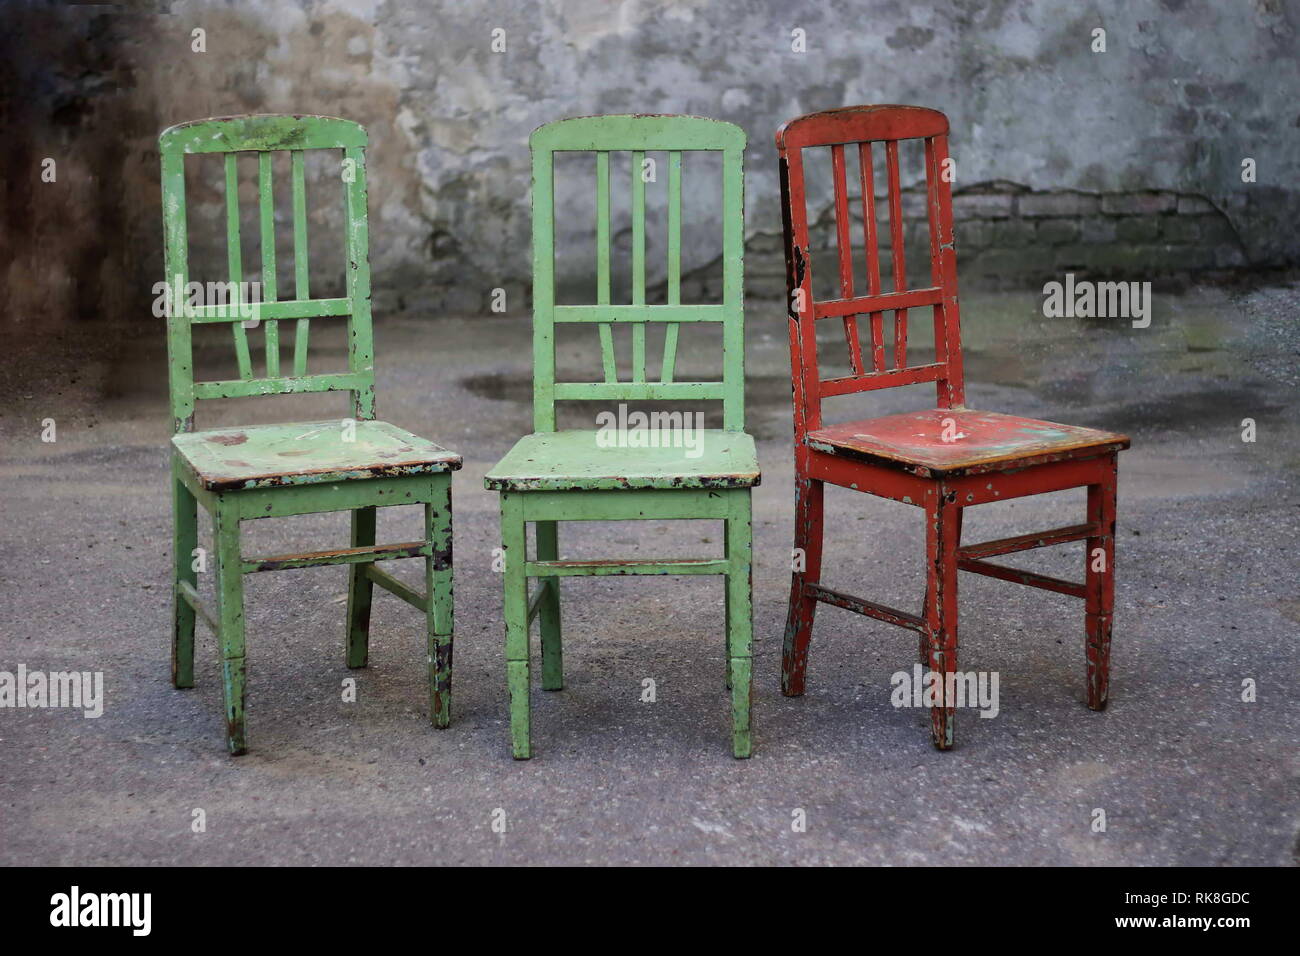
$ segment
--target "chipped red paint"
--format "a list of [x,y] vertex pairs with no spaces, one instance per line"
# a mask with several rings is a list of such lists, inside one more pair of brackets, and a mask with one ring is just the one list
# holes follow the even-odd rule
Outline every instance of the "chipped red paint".
[[959,548],[959,558],[980,560],[988,557],[1079,540],[1096,534],[1097,525],[1090,523],[1059,528],[1048,531],[1005,538]]
[[[1114,578],[1117,458],[1112,455],[1107,463],[1107,475],[1104,481],[1088,486],[1088,519],[1097,529],[1097,533],[1087,539],[1085,558],[1085,609],[1086,615],[1087,701],[1090,708],[1100,710],[1105,707],[1108,697],[1111,631],[1114,600]],[[1099,548],[1103,562],[1102,569],[1097,568],[1095,555]]]
[[[862,106],[806,115],[784,125],[777,134],[788,286],[795,442],[796,490],[795,546],[803,553],[803,565],[794,570],[783,653],[782,690],[789,697],[805,691],[808,647],[817,603],[826,603],[919,632],[921,660],[937,673],[952,674],[957,669],[957,571],[961,569],[1086,599],[1087,704],[1095,710],[1106,705],[1114,590],[1114,533],[1117,454],[1130,444],[1125,435],[965,408],[950,185],[946,178],[948,121],[939,111],[908,106]],[[926,515],[927,587],[921,615],[914,615],[821,586],[824,486],[826,482],[918,506]],[[1088,518],[1084,524],[960,547],[963,509],[974,505],[1077,487],[1088,487]],[[804,149],[830,149],[837,248],[838,298],[816,302],[812,290],[812,258],[804,177]],[[905,139],[923,139],[931,265],[929,286],[906,289],[898,143]],[[935,382],[936,408],[827,426],[822,423],[823,398],[922,382]],[[1082,540],[1087,546],[1086,582],[1079,584],[991,563],[987,557]],[[867,265],[867,293],[855,294],[845,148],[855,146]],[[819,374],[815,324],[822,318],[841,318],[852,373],[825,380]],[[873,143],[883,143],[893,290],[881,291]],[[932,363],[907,365],[908,310],[933,309],[935,353]],[[945,699],[931,711],[933,741],[941,750],[953,746],[955,700]],[[871,327],[870,362],[865,359],[856,319],[865,314]],[[894,312],[892,365],[886,361],[884,312]]]

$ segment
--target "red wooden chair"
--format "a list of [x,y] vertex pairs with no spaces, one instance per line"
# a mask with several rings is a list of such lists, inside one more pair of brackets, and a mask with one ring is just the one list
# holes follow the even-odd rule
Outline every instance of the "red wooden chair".
[[[808,650],[816,605],[821,601],[919,632],[922,662],[944,677],[941,705],[932,707],[932,735],[938,749],[952,747],[955,709],[952,679],[957,666],[957,571],[961,569],[1085,599],[1087,706],[1098,711],[1106,705],[1114,586],[1114,538],[1117,455],[1130,441],[1123,435],[965,408],[950,187],[946,116],[920,107],[882,105],[850,107],[806,115],[786,123],[777,133],[789,299],[797,491],[795,545],[804,555],[803,568],[796,561],[783,652],[782,690],[789,697],[804,693]],[[821,586],[824,483],[828,482],[922,507],[926,513],[927,585],[922,614],[917,616]],[[959,540],[964,507],[1083,486],[1088,487],[1086,523],[962,547]],[[826,147],[830,150],[838,260],[838,299],[814,300],[803,151]],[[899,141],[923,139],[931,284],[907,289],[899,167]],[[822,420],[823,398],[923,382],[936,383],[937,408],[828,426]],[[1086,539],[1086,583],[1079,584],[988,562],[991,556]],[[866,257],[866,295],[855,295],[845,146],[856,145]],[[884,143],[893,291],[881,290],[872,143]],[[841,318],[849,354],[850,374],[820,379],[815,328],[818,319]],[[907,312],[923,307],[933,308],[935,355],[931,363],[907,365]],[[894,312],[892,365],[886,365],[883,313]],[[856,317],[868,316],[871,352],[862,350]]]

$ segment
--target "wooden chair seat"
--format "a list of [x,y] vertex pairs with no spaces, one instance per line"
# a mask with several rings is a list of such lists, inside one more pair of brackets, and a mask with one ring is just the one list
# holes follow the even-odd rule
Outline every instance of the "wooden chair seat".
[[[693,489],[754,487],[759,484],[760,474],[753,437],[740,431],[706,430],[699,433],[697,447],[601,447],[597,442],[599,433],[591,429],[533,433],[519,440],[511,450],[485,477],[487,489],[501,491],[555,491],[615,488],[642,489]],[[699,457],[687,457],[698,450]]]
[[939,408],[837,424],[808,432],[806,441],[814,451],[872,464],[897,467],[921,477],[950,477],[999,471],[1114,452],[1129,447],[1128,437],[1117,433],[976,410]]
[[174,435],[172,445],[198,483],[210,492],[271,487],[382,477],[393,477],[451,471],[460,468],[461,456],[387,422],[369,420],[350,423],[355,431],[349,435],[342,420],[275,424],[206,430]]

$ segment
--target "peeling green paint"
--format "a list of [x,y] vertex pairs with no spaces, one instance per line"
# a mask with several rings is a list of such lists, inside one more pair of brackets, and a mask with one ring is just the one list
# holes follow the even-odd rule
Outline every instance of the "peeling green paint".
[[[350,566],[345,659],[350,668],[367,664],[372,589],[376,583],[425,613],[431,721],[440,728],[449,725],[452,648],[451,472],[462,465],[458,455],[388,423],[375,421],[364,129],[346,120],[313,116],[248,116],[199,121],[170,128],[161,135],[165,270],[168,283],[188,284],[188,242],[185,194],[185,155],[196,153],[225,153],[228,267],[232,284],[243,280],[236,152],[259,152],[258,193],[262,256],[264,375],[255,376],[249,339],[239,310],[172,309],[167,318],[170,398],[173,419],[174,569],[173,682],[177,688],[193,686],[194,626],[199,615],[215,628],[221,649],[228,748],[233,755],[246,752],[243,574],[339,564]],[[342,151],[347,263],[345,298],[309,299],[303,150]],[[352,419],[194,430],[197,400],[341,390],[352,394]],[[351,548],[245,559],[241,552],[240,523],[246,519],[350,510]],[[291,150],[296,300],[277,301],[272,168],[269,152]],[[223,321],[230,325],[240,378],[199,383],[194,380],[191,324]],[[306,370],[310,318],[346,315],[349,346],[347,372],[309,375]],[[197,508],[201,505],[212,514],[215,538],[216,611],[208,612],[199,601],[190,557],[197,545]],[[423,540],[395,545],[375,545],[375,509],[381,505],[422,504],[426,515]],[[408,557],[425,560],[425,592],[420,594],[376,567],[377,561]],[[282,375],[278,321],[296,319],[292,372]]]
[[[750,490],[760,479],[753,438],[744,433],[743,222],[743,131],[731,124],[694,117],[613,116],[567,119],[541,127],[532,135],[534,343],[534,433],[523,438],[485,477],[486,488],[501,492],[507,675],[510,698],[512,754],[519,760],[532,756],[529,629],[534,616],[540,618],[544,689],[559,690],[563,685],[559,597],[559,578],[573,575],[718,574],[725,580],[727,684],[731,695],[733,755],[743,759],[751,754],[752,630],[752,542]],[[595,431],[556,431],[556,400],[619,402],[675,399],[721,399],[724,430],[702,430],[696,458],[684,447],[601,447]],[[726,524],[723,559],[562,561],[559,557],[556,524],[562,520],[694,519],[721,518]],[[707,149],[721,154],[723,169],[723,302],[716,306],[680,304],[681,152]],[[581,306],[555,305],[554,153],[567,151],[596,151],[596,304]],[[646,304],[645,188],[639,166],[646,150],[668,151],[668,288],[666,305]],[[632,153],[632,294],[627,305],[611,303],[609,153],[617,151]],[[678,322],[721,322],[723,329],[722,382],[675,381]],[[555,323],[595,323],[600,337],[604,382],[556,381]],[[659,381],[652,381],[647,369],[645,326],[652,321],[668,324]],[[619,382],[613,351],[613,323],[631,324],[632,380]],[[527,522],[536,523],[538,558],[526,560]],[[538,577],[542,588],[530,601],[528,578]]]

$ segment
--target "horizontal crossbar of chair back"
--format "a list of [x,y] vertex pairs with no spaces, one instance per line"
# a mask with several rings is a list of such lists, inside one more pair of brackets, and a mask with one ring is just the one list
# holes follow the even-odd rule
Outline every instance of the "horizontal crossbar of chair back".
[[[907,106],[858,106],[805,115],[783,125],[777,133],[787,273],[795,398],[803,413],[796,416],[805,430],[820,427],[822,398],[901,385],[935,381],[941,407],[961,405],[964,397],[956,281],[946,116],[936,110]],[[813,294],[804,150],[829,147],[833,182],[839,296],[818,301]],[[925,160],[926,212],[930,236],[930,283],[924,287],[908,289],[899,162],[899,142],[914,139],[923,140]],[[850,374],[826,379],[819,378],[815,325],[820,318],[841,318],[849,355]],[[873,143],[883,143],[893,292],[882,292]],[[908,310],[928,307],[934,310],[935,361],[913,366],[907,363]],[[861,207],[867,286],[864,294],[855,289],[848,182],[850,164],[855,168]],[[893,312],[893,363],[886,360],[884,313]],[[856,321],[866,315],[870,328],[870,348],[865,352]]]
[[[746,141],[744,131],[730,123],[690,116],[624,115],[570,118],[541,126],[531,135],[532,166],[534,341],[534,419],[538,432],[556,429],[556,400],[630,401],[720,399],[726,428],[743,429],[743,154]],[[562,306],[555,301],[555,257],[554,156],[566,152],[596,153],[596,303]],[[723,276],[721,304],[681,304],[682,153],[708,150],[722,155]],[[640,171],[647,151],[668,152],[666,303],[649,305],[646,300],[646,183]],[[631,301],[622,305],[611,301],[611,250],[610,153],[631,153]],[[602,382],[556,382],[554,326],[558,323],[596,323],[599,330],[604,378]],[[709,382],[678,381],[675,376],[678,336],[681,323],[718,322],[723,328],[722,380]],[[646,366],[646,328],[649,323],[665,323],[665,345],[659,380],[650,381]],[[614,352],[613,326],[631,325],[632,362],[631,381],[619,381]]]
[[[367,134],[361,125],[347,120],[323,116],[255,115],[209,119],[173,126],[160,134],[166,279],[170,296],[168,327],[171,401],[175,431],[192,431],[196,399],[345,390],[352,393],[354,417],[367,420],[375,415],[365,156]],[[204,289],[222,286],[218,301],[188,305],[190,283],[185,157],[194,154],[225,154],[225,216],[228,283],[207,283]],[[305,157],[308,150],[338,150],[345,225],[345,296],[314,299],[310,296]],[[257,154],[261,302],[245,300],[237,162],[238,153]],[[277,151],[289,152],[292,200],[294,293],[281,299],[278,291],[272,158]],[[192,324],[229,323],[238,367],[238,378],[222,381],[194,381]],[[307,373],[310,319],[336,316],[348,319],[348,371],[325,374]],[[245,322],[254,307],[265,345],[265,373],[255,374]],[[292,369],[282,369],[278,322],[295,320]]]

